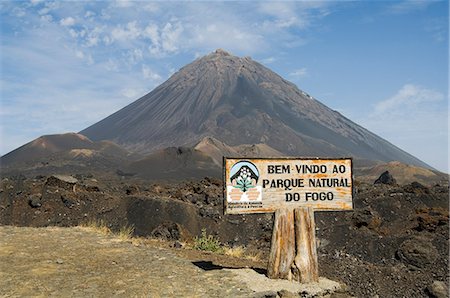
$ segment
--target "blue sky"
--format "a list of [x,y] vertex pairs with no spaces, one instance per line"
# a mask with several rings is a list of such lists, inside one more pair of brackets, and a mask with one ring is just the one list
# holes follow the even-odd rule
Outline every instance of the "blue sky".
[[109,115],[145,94],[164,81],[173,73],[196,58],[220,48],[239,56],[250,56],[273,70],[322,102],[375,133],[440,170],[448,171],[448,1],[306,1],[286,2],[138,2],[134,1],[60,2],[61,1],[24,1],[0,2],[1,35],[0,40],[1,74],[1,131],[0,154],[4,154],[33,139],[45,134],[79,131]]

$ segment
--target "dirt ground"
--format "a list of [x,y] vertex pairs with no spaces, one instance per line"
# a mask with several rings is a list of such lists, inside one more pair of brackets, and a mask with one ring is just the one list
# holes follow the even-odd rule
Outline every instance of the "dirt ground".
[[269,295],[275,296],[284,287],[296,292],[310,292],[321,298],[323,293],[331,293],[340,287],[338,283],[323,279],[320,284],[324,289],[315,285],[303,286],[285,281],[268,280],[257,267],[261,263],[220,255],[190,250],[166,248],[167,243],[151,241],[122,240],[113,235],[105,235],[89,228],[76,227],[68,228],[53,227],[37,228],[2,226],[0,230],[0,297],[110,297],[114,296],[133,297],[263,297]]

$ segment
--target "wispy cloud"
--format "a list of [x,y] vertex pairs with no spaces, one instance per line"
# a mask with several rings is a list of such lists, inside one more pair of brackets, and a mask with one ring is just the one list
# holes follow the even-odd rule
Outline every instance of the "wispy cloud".
[[448,107],[445,100],[445,95],[435,90],[421,86],[412,84],[405,84],[393,95],[375,104],[372,112],[366,117],[359,119],[355,117],[357,121],[370,130],[384,137],[401,148],[424,160],[426,160],[434,165],[440,165],[442,171],[442,160],[447,156],[448,140]]
[[303,67],[304,68],[297,69],[289,73],[290,76],[295,77],[304,77],[308,76],[308,73],[307,68]]
[[425,0],[407,0],[403,1],[395,2],[394,3],[390,5],[386,8],[386,12],[390,14],[404,14],[422,10],[427,8],[428,6],[433,4],[433,1]]
[[425,30],[430,33],[435,41],[439,43],[448,41],[449,30],[448,17],[447,19],[439,18],[434,18],[427,21],[425,26]]
[[266,57],[268,58],[264,58],[260,61],[264,64],[269,64],[274,63],[277,59],[274,57]]
[[72,17],[66,17],[68,18],[64,18],[60,20],[60,24],[63,26],[73,26],[75,23],[75,19]]
[[444,95],[437,91],[412,84],[406,84],[393,96],[387,99],[383,100],[379,102],[375,105],[375,109],[373,115],[377,116],[391,114],[396,114],[400,113],[404,114],[407,110],[408,113],[417,111],[434,102],[442,101],[444,99]]

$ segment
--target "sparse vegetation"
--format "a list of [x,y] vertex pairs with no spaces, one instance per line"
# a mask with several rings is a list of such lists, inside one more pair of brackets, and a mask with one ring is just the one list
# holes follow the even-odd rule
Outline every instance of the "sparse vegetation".
[[101,220],[95,219],[97,220],[91,220],[87,222],[80,224],[80,228],[81,227],[98,232],[104,235],[107,235],[111,233],[111,229],[110,229],[105,221],[100,219]]
[[121,240],[129,240],[132,238],[134,231],[134,226],[124,225],[126,226],[121,227],[117,233],[117,234]]
[[261,258],[261,253],[259,250],[258,252],[254,252],[248,253],[245,254],[244,258],[255,262],[261,261],[262,257]]
[[101,220],[95,220],[89,221],[80,225],[80,227],[81,227],[98,232],[104,235],[108,235],[111,234],[118,237],[121,240],[130,240],[132,237],[134,231],[134,227],[132,226],[126,225],[121,227],[117,232],[113,232],[105,221],[100,219]]
[[224,247],[223,251],[225,255],[226,255],[238,258],[242,258],[245,252],[245,248],[243,246],[227,247],[229,246],[225,247]]
[[202,229],[201,235],[200,237],[196,236],[194,239],[194,249],[206,251],[217,252],[222,252],[223,248],[220,242],[217,238],[212,235],[207,235],[206,230],[207,229]]
[[261,260],[261,256],[260,252],[248,252],[244,246],[238,246],[232,247],[221,244],[220,240],[212,235],[207,235],[206,229],[202,229],[201,237],[194,237],[194,243],[193,248],[199,250],[212,252],[222,254],[233,257],[238,258],[243,258],[248,259],[253,261],[257,261]]

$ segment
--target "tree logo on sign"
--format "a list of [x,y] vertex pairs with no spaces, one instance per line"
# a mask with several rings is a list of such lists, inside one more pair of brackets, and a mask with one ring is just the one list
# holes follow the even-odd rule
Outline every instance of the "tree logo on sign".
[[260,187],[257,186],[260,174],[256,166],[252,163],[248,161],[239,161],[232,166],[230,170],[230,180],[232,188],[230,195],[232,200],[249,201],[257,200],[261,200],[261,192]]

